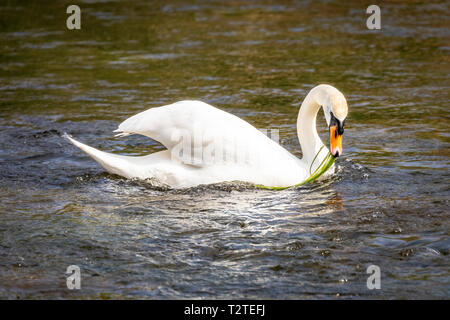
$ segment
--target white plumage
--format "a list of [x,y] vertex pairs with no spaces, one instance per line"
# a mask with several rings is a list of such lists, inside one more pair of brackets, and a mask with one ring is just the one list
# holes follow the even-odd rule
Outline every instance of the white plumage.
[[[247,122],[231,114],[200,101],[182,101],[165,106],[148,109],[129,118],[119,125],[116,136],[135,134],[145,135],[161,143],[168,149],[145,156],[123,156],[104,152],[88,146],[68,136],[67,137],[72,143],[88,154],[109,172],[128,178],[152,179],[175,188],[181,188],[227,181],[241,181],[276,187],[284,187],[294,185],[308,178],[312,159],[310,154],[316,154],[323,145],[315,130],[315,118],[319,106],[320,95],[342,94],[331,86],[322,85],[315,88],[310,92],[302,105],[297,124],[299,136],[303,134],[305,138],[315,140],[307,143],[307,148],[314,150],[303,150],[304,158],[299,159]],[[300,127],[304,121],[314,121],[314,132],[303,132],[305,128]],[[326,146],[319,154],[314,163],[318,165],[328,152]],[[301,119],[302,110],[306,111],[305,118]],[[329,106],[331,110],[337,106]]]

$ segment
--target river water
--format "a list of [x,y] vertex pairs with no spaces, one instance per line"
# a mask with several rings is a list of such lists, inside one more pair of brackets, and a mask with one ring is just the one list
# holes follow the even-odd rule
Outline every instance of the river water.
[[[449,237],[449,73],[449,2],[390,1],[381,6],[381,30],[366,29],[366,6],[360,1],[232,1],[155,2],[141,1],[76,1],[81,9],[81,30],[66,29],[66,9],[70,1],[3,1],[0,6],[0,298],[17,299],[127,298],[144,299],[213,298],[327,299],[394,298],[450,298]],[[296,134],[296,119],[300,103],[311,88],[320,83],[331,83],[346,95],[350,110],[344,136],[344,155],[336,160],[337,174],[324,181],[282,191],[261,190],[241,183],[226,183],[181,190],[157,189],[141,181],[131,181],[108,174],[95,162],[60,136],[66,131],[85,143],[109,152],[130,155],[142,155],[164,149],[160,144],[142,136],[114,138],[113,130],[126,118],[145,109],[185,99],[200,99],[243,118],[258,128],[280,130],[280,143],[297,156],[302,156]],[[70,264],[81,267],[81,290],[67,290],[65,271]],[[381,271],[381,289],[367,289],[368,266],[377,265]],[[328,141],[325,120],[320,113],[317,126],[323,141]]]

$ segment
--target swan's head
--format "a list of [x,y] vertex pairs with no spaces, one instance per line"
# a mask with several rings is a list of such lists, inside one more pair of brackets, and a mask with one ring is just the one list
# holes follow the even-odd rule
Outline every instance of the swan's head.
[[335,158],[343,154],[343,147],[342,145],[345,121],[348,113],[348,109],[347,102],[344,96],[340,91],[333,87],[328,85],[321,85],[321,93],[318,98],[318,102],[322,105],[327,123],[329,128],[330,136],[330,149],[331,153]]

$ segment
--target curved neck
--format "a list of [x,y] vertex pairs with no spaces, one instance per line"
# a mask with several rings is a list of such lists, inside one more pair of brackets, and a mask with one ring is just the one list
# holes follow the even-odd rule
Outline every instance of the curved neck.
[[297,132],[303,155],[302,161],[304,159],[307,163],[311,163],[317,153],[323,145],[323,143],[317,133],[316,126],[316,117],[319,110],[320,106],[316,98],[315,90],[308,93],[300,108],[297,121]]

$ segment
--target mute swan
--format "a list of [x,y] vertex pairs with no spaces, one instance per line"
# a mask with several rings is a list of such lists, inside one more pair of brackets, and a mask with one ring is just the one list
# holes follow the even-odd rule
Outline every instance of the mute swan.
[[[283,188],[296,185],[306,180],[328,158],[334,159],[342,154],[342,135],[344,131],[344,122],[348,112],[346,99],[340,91],[329,85],[322,84],[315,87],[308,93],[300,108],[297,121],[297,131],[304,158],[299,159],[247,122],[231,114],[199,101],[182,101],[165,106],[148,109],[129,118],[119,125],[116,136],[124,136],[134,134],[144,135],[162,143],[168,149],[145,156],[124,156],[103,152],[82,143],[67,135],[67,139],[89,155],[109,172],[128,178],[154,179],[173,188],[182,188],[228,181],[239,181],[248,182],[265,187]],[[325,118],[329,128],[331,155],[319,137],[316,130],[316,115],[321,106],[324,110]]]

